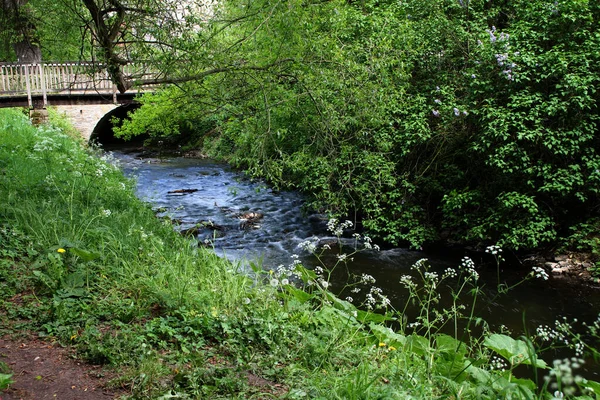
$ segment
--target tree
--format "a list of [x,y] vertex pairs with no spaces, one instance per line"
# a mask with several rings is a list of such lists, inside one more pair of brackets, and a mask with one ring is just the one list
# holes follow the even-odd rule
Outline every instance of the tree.
[[8,48],[12,47],[16,55],[18,61],[24,63],[35,63],[41,61],[41,51],[39,45],[39,39],[36,32],[35,25],[31,16],[31,11],[26,5],[29,0],[2,0],[0,3],[0,25],[6,27],[2,35],[3,46],[5,54],[9,53]]

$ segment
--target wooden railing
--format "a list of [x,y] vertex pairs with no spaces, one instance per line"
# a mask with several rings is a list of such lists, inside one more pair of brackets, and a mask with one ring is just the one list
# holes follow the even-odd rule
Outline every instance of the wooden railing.
[[[32,98],[42,96],[43,104],[46,107],[48,94],[73,94],[82,95],[91,94],[95,95],[99,94],[112,95],[116,104],[117,89],[110,79],[104,65],[99,63],[77,62],[75,63],[44,63],[34,64],[0,63],[0,96],[15,96],[27,94],[29,105],[32,106]],[[132,64],[124,66],[123,71],[124,75],[131,79],[151,79],[154,75],[146,71],[143,65]]]

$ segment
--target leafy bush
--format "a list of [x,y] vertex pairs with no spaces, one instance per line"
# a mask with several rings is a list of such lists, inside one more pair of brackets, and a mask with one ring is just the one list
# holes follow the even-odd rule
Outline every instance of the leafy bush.
[[[600,12],[596,3],[574,0],[497,3],[440,1],[321,3],[307,8],[295,1],[269,8],[258,2],[247,5],[257,12],[222,37],[225,43],[239,33],[254,31],[253,41],[242,41],[230,58],[241,57],[250,62],[273,58],[273,38],[279,39],[277,58],[294,60],[250,73],[240,70],[185,85],[185,101],[180,101],[172,88],[167,99],[148,102],[126,128],[128,132],[161,130],[158,115],[166,116],[170,126],[163,133],[175,133],[172,128],[201,118],[203,126],[217,126],[204,140],[205,148],[256,176],[264,177],[274,185],[301,189],[311,197],[313,207],[337,215],[356,215],[368,230],[391,243],[408,243],[416,247],[442,237],[460,242],[497,243],[514,249],[538,247],[566,239],[574,226],[598,215],[597,198],[600,182],[597,129],[598,123],[599,46],[598,23]],[[189,96],[202,100],[202,105],[219,103],[208,120],[207,109],[188,102]],[[222,9],[235,19],[237,2],[230,2]],[[185,110],[180,117],[168,111],[180,107]]]

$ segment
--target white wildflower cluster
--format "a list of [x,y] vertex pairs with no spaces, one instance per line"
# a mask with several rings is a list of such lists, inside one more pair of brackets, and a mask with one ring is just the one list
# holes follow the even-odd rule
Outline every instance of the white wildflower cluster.
[[315,237],[311,238],[301,242],[297,247],[310,253],[314,253],[317,249],[319,241],[319,238]]
[[327,230],[331,232],[333,234],[338,237],[341,237],[343,234],[345,229],[349,229],[353,226],[352,222],[347,220],[343,222],[340,223],[336,218],[332,218],[328,221],[327,226]]
[[339,254],[336,256],[340,262],[346,262],[348,260],[352,261],[354,259],[349,259],[347,254]]
[[476,282],[479,278],[479,275],[475,269],[475,265],[473,261],[468,257],[464,257],[461,261],[460,268],[469,275],[467,279],[471,278],[475,280]]
[[582,377],[574,374],[574,370],[579,369],[584,364],[584,360],[576,357],[559,359],[553,361],[553,366],[549,372],[549,375],[545,376],[544,379],[551,389],[555,389],[554,397],[559,399],[567,396],[571,396],[575,394],[577,390],[576,384],[581,382],[583,379]]
[[411,267],[411,269],[419,271],[423,269],[427,269],[428,267],[428,259],[424,258],[423,258],[414,263]]
[[113,152],[105,152],[100,158],[101,161],[107,164],[109,164],[115,167],[118,167],[118,159],[115,158]]
[[424,273],[424,277],[425,279],[433,282],[437,282],[439,279],[438,273],[434,272],[430,272],[428,271]]
[[109,217],[112,213],[110,209],[105,209],[101,211],[101,215],[104,217]]
[[[364,248],[368,250],[372,250],[379,251],[380,247],[376,244],[372,244],[372,239],[368,236],[364,235],[362,238]],[[359,234],[355,234],[355,239],[360,240],[361,238]]]
[[375,308],[379,309],[382,308],[386,308],[390,306],[390,301],[388,297],[383,294],[383,290],[380,288],[372,286],[367,294],[365,298],[365,304],[367,309],[371,310]]
[[[559,342],[567,346],[571,345],[570,339],[572,330],[573,329],[571,325],[567,320],[565,316],[560,320],[555,320],[554,328],[547,325],[543,325],[539,326],[536,330],[537,337],[546,342]],[[573,322],[577,322],[576,318]]]
[[55,183],[55,176],[53,174],[49,174],[44,178],[44,182],[48,185],[54,185]]
[[501,253],[502,252],[502,248],[499,246],[495,245],[491,245],[486,248],[485,252],[493,255],[497,255]]
[[54,151],[60,148],[60,144],[56,142],[53,138],[49,137],[39,137],[36,142],[33,148],[34,153],[35,152],[49,152]]
[[301,274],[298,270],[297,266],[301,264],[301,262],[296,255],[292,255],[292,260],[290,264],[286,265],[282,264],[278,265],[275,269],[271,271],[271,274],[283,284],[289,284],[289,278],[296,279],[301,279]]
[[400,283],[407,289],[412,289],[416,288],[417,285],[416,284],[412,279],[413,279],[413,277],[409,275],[402,275],[400,279]]
[[531,274],[537,278],[544,279],[542,280],[547,280],[550,278],[549,277],[546,271],[541,267],[534,266],[532,269],[532,270]]
[[363,273],[361,276],[360,281],[360,283],[365,284],[372,284],[376,282],[375,278],[372,276],[368,274]]
[[442,276],[442,279],[449,278],[455,278],[457,275],[457,271],[453,268],[447,268],[444,272]]
[[493,356],[490,361],[490,362],[489,366],[491,370],[496,370],[504,372],[508,367],[508,366],[507,362],[503,359],[499,357],[495,356]]

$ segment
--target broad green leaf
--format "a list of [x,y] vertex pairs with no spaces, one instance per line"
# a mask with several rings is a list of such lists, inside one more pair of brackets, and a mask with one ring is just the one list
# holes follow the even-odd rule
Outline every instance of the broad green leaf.
[[547,368],[547,364],[542,360],[537,358],[534,349],[529,347],[525,341],[514,339],[506,335],[500,334],[492,334],[484,341],[484,345],[502,356],[510,362],[513,366],[522,364],[529,365],[534,365],[539,368]]
[[301,289],[296,288],[288,284],[285,288],[289,295],[293,296],[296,299],[301,303],[304,303],[308,301],[314,297],[314,295],[310,294],[305,291]]
[[600,399],[600,383],[595,381],[585,380],[579,385],[582,387],[592,391],[595,395],[596,399]]
[[375,323],[370,323],[369,327],[371,331],[375,336],[379,342],[382,342],[389,346],[392,346],[398,349],[402,347],[406,344],[406,337],[393,331],[391,328]]
[[424,356],[430,353],[431,347],[428,339],[422,336],[415,334],[413,334],[407,338],[407,345],[410,350],[415,353],[419,355]]

